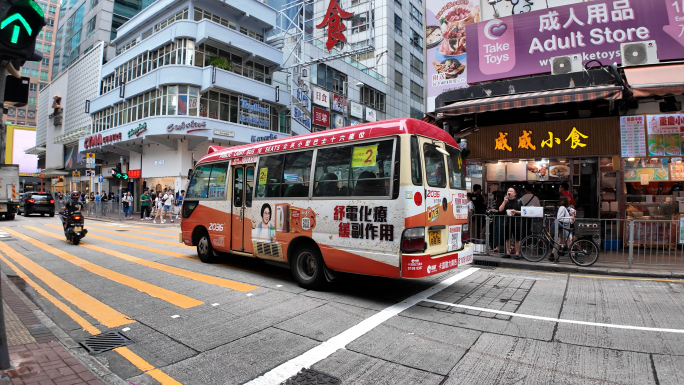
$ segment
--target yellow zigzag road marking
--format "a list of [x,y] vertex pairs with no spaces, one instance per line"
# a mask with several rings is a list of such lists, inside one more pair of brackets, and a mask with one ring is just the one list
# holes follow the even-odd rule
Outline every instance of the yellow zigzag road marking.
[[30,237],[6,227],[2,227],[3,230],[36,246],[43,250],[67,261],[92,273],[129,287],[165,301],[185,309],[205,303],[195,299],[128,276],[99,266],[66,252],[46,244],[34,238]]
[[180,383],[159,369],[157,369],[146,361],[134,353],[127,347],[120,347],[113,350],[127,359],[139,369],[153,378],[163,385],[169,384],[170,385],[182,385]]
[[[194,280],[219,286],[230,289],[244,292],[256,289],[259,287],[222,278],[216,277],[194,272],[179,268],[162,264],[157,262],[150,261],[123,253],[87,243],[81,242],[80,246],[107,254],[131,262],[135,263],[155,269]],[[58,239],[64,238],[62,236],[40,229],[30,226],[25,227],[45,235]]]
[[[37,278],[44,282],[65,299],[79,307],[86,313],[107,327],[112,328],[131,323],[136,322],[103,303],[80,290],[13,249],[4,242],[0,242],[0,251],[4,252],[7,256],[22,266]],[[52,297],[46,291],[32,281],[32,286],[47,298]],[[83,326],[84,319],[76,314],[79,318],[72,317],[79,325]],[[17,269],[13,267],[23,278],[29,282],[28,278]],[[8,261],[4,258],[0,257],[7,263]],[[99,334],[98,330],[95,334]],[[60,309],[64,310],[61,306]]]

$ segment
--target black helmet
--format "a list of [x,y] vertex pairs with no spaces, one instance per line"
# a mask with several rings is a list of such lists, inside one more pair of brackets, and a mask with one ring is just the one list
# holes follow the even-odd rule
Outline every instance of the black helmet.
[[80,197],[80,193],[77,191],[73,191],[71,194],[71,199],[74,200],[78,200]]

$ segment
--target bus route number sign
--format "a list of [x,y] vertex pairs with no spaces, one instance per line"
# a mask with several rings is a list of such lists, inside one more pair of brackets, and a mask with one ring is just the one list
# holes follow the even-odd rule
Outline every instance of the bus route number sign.
[[360,167],[373,166],[376,164],[377,150],[378,145],[372,145],[370,146],[354,147],[351,166],[354,167]]

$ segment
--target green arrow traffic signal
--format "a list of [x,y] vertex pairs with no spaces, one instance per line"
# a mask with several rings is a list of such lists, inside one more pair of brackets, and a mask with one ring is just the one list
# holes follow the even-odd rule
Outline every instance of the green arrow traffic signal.
[[0,14],[0,43],[3,43],[3,50],[30,48],[30,52],[21,54],[17,51],[13,52],[4,52],[4,56],[27,56],[33,52],[37,35],[45,24],[44,14],[39,5],[32,0],[17,0],[2,14]]

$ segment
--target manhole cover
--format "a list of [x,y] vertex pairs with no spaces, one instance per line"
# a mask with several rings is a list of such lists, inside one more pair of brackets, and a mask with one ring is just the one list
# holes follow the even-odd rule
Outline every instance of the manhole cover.
[[125,346],[133,342],[133,341],[121,333],[111,331],[90,337],[80,343],[83,347],[87,349],[90,354],[97,354],[123,346]]
[[281,383],[281,385],[315,385],[342,384],[341,380],[338,379],[327,374],[310,369],[302,369],[299,373],[292,377]]

